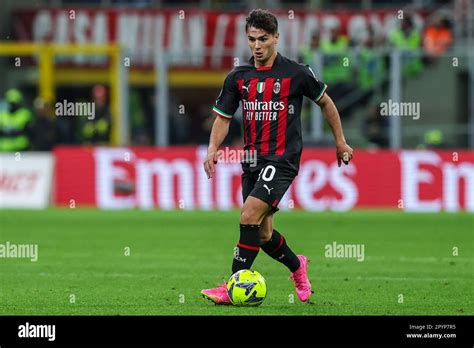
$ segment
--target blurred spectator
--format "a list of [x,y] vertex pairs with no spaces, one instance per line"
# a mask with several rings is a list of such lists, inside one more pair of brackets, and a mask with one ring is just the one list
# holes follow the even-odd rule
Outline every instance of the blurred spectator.
[[430,129],[424,133],[423,139],[423,143],[418,145],[417,148],[420,149],[436,149],[445,148],[446,146],[444,139],[443,132],[439,129]]
[[439,56],[445,53],[453,43],[453,34],[451,30],[451,26],[449,21],[445,18],[437,17],[432,25],[427,27],[424,33],[423,43],[425,51],[428,53],[430,60]]
[[139,90],[130,89],[129,100],[129,113],[131,132],[131,143],[137,145],[150,145],[151,143],[146,130],[146,124],[144,108],[144,102],[142,102],[142,94]]
[[368,117],[364,122],[362,126],[362,134],[372,146],[385,148],[389,146],[389,139],[388,135],[389,123],[387,117],[383,117],[380,113],[381,109],[380,105],[373,104],[369,109]]
[[393,46],[401,51],[402,59],[402,66],[403,76],[409,77],[418,75],[422,72],[423,68],[421,57],[421,36],[419,31],[415,27],[411,15],[405,14],[405,16],[402,20],[401,28],[391,32],[389,36],[390,42]]
[[196,125],[192,123],[197,121],[189,115],[190,109],[186,114],[186,110],[183,102],[179,100],[177,96],[171,94],[170,98],[169,109],[169,118],[170,142],[173,144],[185,144],[189,142],[192,137],[191,132],[196,129]]
[[20,90],[12,88],[6,91],[5,97],[7,104],[7,109],[0,112],[0,151],[7,152],[12,152],[28,150],[30,147],[30,142],[33,118],[30,110],[23,105],[23,95]]
[[384,58],[376,49],[376,41],[375,34],[372,27],[369,25],[367,38],[364,40],[363,45],[359,52],[357,64],[357,72],[358,76],[357,81],[359,89],[362,91],[363,95],[361,99],[363,106],[370,100],[379,84],[385,80],[386,74],[386,70]]
[[320,35],[318,31],[314,31],[311,36],[311,38],[310,43],[305,45],[301,46],[298,53],[298,60],[302,63],[309,65],[314,68],[314,63],[316,62],[316,58],[320,44]]
[[344,64],[344,58],[348,57],[348,41],[347,37],[341,35],[339,26],[331,28],[329,39],[323,39],[321,42],[321,52],[324,56],[324,80],[325,82],[333,85],[341,83],[346,83],[350,78],[350,70],[348,67],[348,63]]
[[[340,26],[336,26],[331,29],[329,39],[323,39],[321,42],[321,52],[323,55],[323,68],[322,66],[323,75],[322,79],[328,86],[328,93],[337,105],[339,101],[343,99],[354,87],[352,84],[352,77],[350,63],[349,64],[348,38],[340,34]],[[351,108],[339,109],[342,118],[348,118],[350,109]]]
[[106,145],[110,144],[111,126],[111,116],[107,101],[107,91],[105,87],[101,85],[97,85],[93,87],[92,94],[92,99],[95,106],[95,115],[93,119],[87,119],[83,125],[82,130],[82,136],[85,144]]
[[35,119],[33,128],[31,141],[33,150],[42,151],[50,151],[55,143],[56,139],[56,133],[54,119],[54,112],[50,104],[46,102],[43,98],[38,97],[33,101],[34,109]]

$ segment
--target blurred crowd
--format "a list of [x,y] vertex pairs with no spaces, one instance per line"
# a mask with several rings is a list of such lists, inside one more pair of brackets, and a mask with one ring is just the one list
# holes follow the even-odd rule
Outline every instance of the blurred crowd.
[[[361,131],[370,146],[388,147],[388,118],[380,116],[380,103],[382,98],[386,98],[388,92],[389,82],[390,53],[397,49],[401,55],[401,76],[404,81],[419,76],[424,69],[436,64],[438,58],[449,50],[453,43],[453,34],[450,21],[442,16],[435,17],[421,30],[416,27],[412,16],[407,13],[401,21],[400,28],[392,31],[385,37],[377,34],[373,28],[369,26],[366,37],[360,42],[355,42],[342,35],[339,26],[333,26],[328,37],[322,38],[321,33],[317,31],[313,32],[309,44],[299,48],[299,61],[314,67],[328,87],[327,93],[331,96],[337,106],[342,119],[349,119],[355,110],[359,107],[364,107],[367,115],[361,126]],[[430,138],[425,136],[419,146],[443,146],[442,142],[432,143],[425,143],[425,139]],[[306,105],[303,121],[309,123],[309,105]],[[442,131],[436,130],[438,135]]]
[[[438,57],[448,51],[453,42],[453,34],[450,23],[446,18],[436,17],[422,30],[417,29],[410,15],[405,15],[399,29],[394,30],[386,37],[379,37],[371,27],[365,39],[359,43],[351,42],[337,26],[332,28],[328,37],[322,37],[320,31],[313,32],[309,44],[300,47],[298,61],[314,66],[316,71],[320,72],[319,66],[323,66],[322,79],[328,86],[328,93],[336,103],[343,119],[348,119],[359,106],[365,108],[367,116],[361,126],[361,132],[370,144],[381,147],[388,147],[388,120],[380,115],[380,94],[387,90],[389,81],[388,72],[390,61],[388,51],[382,49],[388,47],[395,48],[401,52],[403,79],[414,78],[436,63]],[[38,96],[30,106],[20,89],[12,88],[7,91],[0,106],[0,151],[14,152],[26,150],[49,151],[56,144],[79,144],[106,145],[111,143],[111,133],[112,123],[107,87],[100,85],[92,87],[88,101],[95,104],[95,118],[82,117],[68,118],[57,115],[54,105],[47,103]],[[149,94],[143,98],[136,93],[131,93],[130,98],[132,133],[132,144],[153,144],[154,107]],[[203,122],[201,126],[171,114],[170,140],[173,145],[193,141],[197,143],[206,142],[212,122]],[[443,136],[440,130],[434,129],[425,135],[422,146],[443,146]],[[233,123],[227,143],[238,142],[242,131],[239,123]],[[309,108],[306,104],[302,117],[303,122],[309,123]],[[196,108],[198,113],[209,114],[209,104],[202,108]],[[201,130],[203,134],[193,135],[195,129]]]
[[111,116],[108,102],[106,86],[97,85],[92,88],[90,103],[94,105],[94,113],[93,117],[86,115],[69,115],[64,113],[63,109],[58,113],[58,105],[64,103],[59,101],[53,105],[40,97],[35,98],[30,109],[22,92],[16,88],[8,89],[5,94],[3,106],[0,110],[0,151],[7,152],[13,152],[29,150],[40,151],[49,151],[57,144],[74,144],[109,145],[111,138]]

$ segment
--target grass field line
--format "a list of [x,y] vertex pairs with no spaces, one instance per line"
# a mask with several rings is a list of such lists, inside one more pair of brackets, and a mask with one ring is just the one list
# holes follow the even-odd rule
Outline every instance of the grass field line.
[[[326,280],[334,280],[345,281],[345,279],[351,280],[366,281],[376,280],[399,281],[460,281],[471,280],[473,279],[471,275],[467,275],[466,277],[442,277],[438,278],[432,277],[401,277],[379,276],[361,277],[363,276],[351,277],[344,276],[336,277],[328,277],[319,275],[313,278],[319,281]],[[89,272],[88,276],[109,278],[110,277],[144,278],[150,278],[159,277],[159,274],[157,275],[144,276],[143,274],[129,273],[107,273]],[[39,275],[43,277],[58,276],[62,277],[66,276],[71,277],[79,277],[83,275],[82,273],[50,273],[22,272],[22,275],[29,276]]]

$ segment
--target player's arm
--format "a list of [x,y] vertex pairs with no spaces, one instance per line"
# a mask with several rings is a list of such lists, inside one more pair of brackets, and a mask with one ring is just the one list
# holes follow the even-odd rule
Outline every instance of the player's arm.
[[213,177],[215,170],[215,166],[217,162],[217,152],[229,131],[229,126],[232,118],[238,107],[240,100],[240,93],[237,87],[234,70],[226,78],[222,89],[212,110],[216,117],[211,132],[207,156],[204,162],[204,169],[209,179]]
[[347,165],[352,158],[353,154],[353,149],[347,144],[344,136],[341,122],[339,114],[335,105],[331,98],[325,93],[317,102],[321,109],[323,115],[327,121],[332,131],[336,145],[336,154],[338,162],[338,166],[341,167],[341,161]]
[[204,168],[209,180],[212,177],[215,171],[215,165],[217,162],[217,152],[220,146],[228,133],[231,120],[220,117],[216,117],[211,132],[210,139],[207,156],[204,162]]
[[317,79],[312,69],[307,65],[301,65],[301,85],[304,95],[317,103],[320,107],[324,116],[331,128],[336,144],[336,156],[338,161],[338,165],[341,166],[341,161],[348,165],[353,155],[353,151],[351,147],[347,145],[343,132],[340,117],[336,107],[330,97],[326,93],[327,85]]

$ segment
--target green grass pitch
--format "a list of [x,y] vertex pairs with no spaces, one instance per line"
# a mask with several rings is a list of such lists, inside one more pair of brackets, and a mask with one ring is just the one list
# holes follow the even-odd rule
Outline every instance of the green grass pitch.
[[[310,257],[309,273],[314,289],[313,304],[299,303],[287,269],[260,251],[253,268],[267,278],[268,296],[259,308],[216,306],[200,297],[200,289],[213,286],[229,276],[234,246],[237,241],[239,212],[133,211],[103,211],[92,209],[51,209],[44,211],[14,210],[0,210],[0,243],[38,244],[39,256],[36,263],[28,259],[0,258],[0,315],[474,315],[474,215],[465,213],[420,214],[391,211],[356,211],[341,213],[280,212],[274,217],[275,226],[286,238],[292,250]],[[325,257],[325,246],[334,242],[345,244],[364,244],[365,260],[360,262],[354,259]]]

